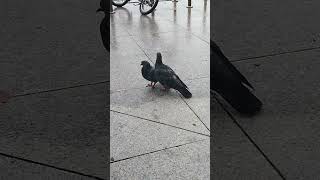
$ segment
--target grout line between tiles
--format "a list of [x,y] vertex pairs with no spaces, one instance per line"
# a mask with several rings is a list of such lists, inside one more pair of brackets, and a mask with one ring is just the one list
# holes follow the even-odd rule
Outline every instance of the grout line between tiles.
[[[146,87],[134,87],[132,88],[124,89],[110,90],[110,94],[121,92],[131,90],[143,89]],[[201,76],[203,77],[199,77],[188,79],[184,80],[187,82],[189,82],[195,80],[209,78],[208,76]]]
[[199,121],[200,119],[200,122],[204,125],[206,129],[210,132],[210,130],[207,126],[201,119],[198,115],[193,109],[185,100],[180,94],[180,97],[182,100],[189,108],[195,115],[198,119]]
[[231,60],[231,62],[240,62],[250,60],[264,58],[269,57],[280,56],[278,55],[292,54],[302,52],[315,50],[320,49],[320,45],[319,47],[306,48],[295,50],[279,52],[280,53],[274,53],[258,56],[249,57],[237,59],[235,60]]
[[170,149],[171,149],[187,145],[195,143],[200,142],[207,140],[208,139],[203,139],[199,140],[191,142],[178,145],[174,146],[161,149],[145,153],[144,153],[137,155],[121,159],[113,161],[109,162],[111,163],[114,163],[122,161],[127,160],[138,157],[151,154],[163,151]]
[[46,90],[41,90],[39,91],[26,93],[22,94],[17,94],[10,97],[12,98],[22,97],[26,96],[39,94],[52,92],[71,89],[82,87],[91,86],[102,84],[108,83],[110,81],[101,81],[99,82],[83,84],[72,86],[63,87],[59,88],[55,88]]
[[216,96],[213,96],[216,101],[217,101],[219,105],[228,115],[232,120],[233,122],[240,130],[246,137],[249,141],[258,151],[264,158],[269,164],[283,180],[286,180],[285,176],[282,173],[279,169],[263,151],[259,146],[250,136],[236,119],[225,107],[219,100]]
[[178,129],[190,132],[201,135],[205,136],[210,137],[210,135],[198,132],[191,130],[190,130],[176,126],[168,124],[161,122],[156,121],[149,119],[133,115],[121,112],[114,110],[109,110],[112,112],[120,114],[129,116],[137,118],[151,122],[167,126]]
[[87,177],[94,179],[101,180],[107,180],[103,178],[101,178],[96,176],[83,173],[72,170],[51,165],[27,159],[15,156],[3,153],[0,152],[0,156],[3,156],[8,158],[15,159],[29,163],[38,165],[43,166],[54,169],[70,173],[79,175]]

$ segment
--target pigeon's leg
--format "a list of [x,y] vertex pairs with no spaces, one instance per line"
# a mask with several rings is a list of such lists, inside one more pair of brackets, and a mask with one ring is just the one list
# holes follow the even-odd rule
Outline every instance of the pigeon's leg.
[[152,81],[149,85],[148,83],[146,87],[152,87]]
[[[152,86],[153,90],[155,88],[155,84],[158,82],[153,82],[154,84]],[[151,82],[151,84],[152,84],[152,83]]]

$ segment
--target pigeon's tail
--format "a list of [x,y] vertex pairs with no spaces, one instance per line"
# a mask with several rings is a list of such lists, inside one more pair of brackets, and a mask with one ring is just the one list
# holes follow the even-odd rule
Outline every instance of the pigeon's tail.
[[156,65],[164,64],[162,62],[162,56],[160,52],[157,53],[156,61]]
[[254,115],[261,110],[262,106],[262,102],[248,89],[244,86],[242,84],[237,87],[234,87],[234,89],[228,91],[226,90],[223,91],[219,90],[217,92],[234,108],[239,112],[243,114],[249,115]]
[[183,87],[176,89],[186,98],[191,98],[192,96],[191,92],[187,89]]

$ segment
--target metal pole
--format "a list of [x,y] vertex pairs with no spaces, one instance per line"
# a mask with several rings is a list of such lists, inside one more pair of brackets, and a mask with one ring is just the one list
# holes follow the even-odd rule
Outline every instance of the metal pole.
[[191,0],[188,0],[188,4],[187,8],[193,8],[193,6],[191,4]]
[[108,0],[110,1],[110,14],[116,13],[115,12],[113,9],[112,0]]

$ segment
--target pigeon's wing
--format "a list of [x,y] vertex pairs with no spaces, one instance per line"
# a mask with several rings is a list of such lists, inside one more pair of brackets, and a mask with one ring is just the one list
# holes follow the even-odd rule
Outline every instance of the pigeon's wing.
[[219,61],[225,65],[226,69],[227,68],[233,73],[235,77],[239,78],[239,80],[251,88],[254,89],[252,85],[249,82],[235,67],[228,59],[223,53],[219,47],[212,41],[209,43],[211,43],[212,53],[216,53],[214,54],[218,57],[214,60]]
[[158,82],[157,81],[155,78],[155,69],[156,68],[152,67],[149,73],[150,81],[154,82]]
[[185,84],[179,77],[169,66],[165,65],[162,65],[166,68],[167,68],[170,73],[174,75],[172,76],[175,76],[175,78],[178,82],[179,81],[181,82],[179,84],[183,85],[181,86],[188,89],[188,88]]
[[188,88],[185,84],[179,77],[180,76],[176,75],[177,78],[183,86],[183,87],[188,89]]
[[151,68],[146,66],[144,66],[141,68],[141,72],[143,77],[144,78],[149,81],[152,81],[150,74]]
[[174,72],[171,68],[167,68],[164,66],[159,67],[161,68],[156,68],[155,71],[155,75],[157,80],[163,85],[170,88],[184,87],[184,84]]

